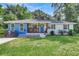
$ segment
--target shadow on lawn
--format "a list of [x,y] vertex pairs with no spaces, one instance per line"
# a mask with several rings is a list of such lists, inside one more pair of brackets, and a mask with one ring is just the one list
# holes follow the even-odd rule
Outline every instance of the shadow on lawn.
[[28,39],[32,41],[39,40],[44,40],[55,41],[59,41],[59,42],[64,44],[71,43],[76,43],[76,42],[79,38],[78,36],[48,36],[44,38],[39,38],[41,37],[37,38],[39,37],[33,37]]
[[76,42],[78,39],[76,37],[72,36],[47,36],[46,39],[52,41],[59,41],[59,42],[64,44],[71,43],[76,43]]

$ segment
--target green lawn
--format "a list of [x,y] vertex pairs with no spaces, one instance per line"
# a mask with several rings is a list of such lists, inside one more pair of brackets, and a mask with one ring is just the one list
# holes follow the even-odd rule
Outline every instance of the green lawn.
[[16,55],[21,56],[64,56],[62,55],[67,56],[67,55],[70,56],[74,56],[72,55],[77,56],[78,55],[79,57],[79,35],[74,35],[76,36],[49,36],[45,38],[23,38],[17,39],[7,43],[0,45],[0,55],[1,55],[5,56],[3,55],[7,56],[5,55],[14,56],[18,56]]

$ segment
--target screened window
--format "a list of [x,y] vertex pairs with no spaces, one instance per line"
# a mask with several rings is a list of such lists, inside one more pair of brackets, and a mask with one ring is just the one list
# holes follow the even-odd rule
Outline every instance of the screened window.
[[38,32],[38,28],[37,24],[34,24],[30,23],[32,24],[28,23],[28,32],[31,33],[37,33]]
[[44,24],[40,24],[39,22],[39,24],[35,23],[36,24],[30,23],[28,23],[28,32],[31,33],[43,33],[44,31]]
[[20,24],[20,31],[24,31],[24,25],[22,24]]
[[51,27],[53,29],[55,29],[55,24],[52,24]]
[[14,31],[14,24],[11,24],[11,30]]
[[68,24],[64,24],[63,28],[65,29],[69,29],[69,25]]

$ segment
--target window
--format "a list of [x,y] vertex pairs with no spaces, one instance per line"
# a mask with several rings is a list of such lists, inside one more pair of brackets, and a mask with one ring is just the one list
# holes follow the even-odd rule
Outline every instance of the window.
[[41,23],[37,24],[39,23],[29,23],[27,24],[28,28],[28,33],[43,33],[44,31],[44,24],[39,24]]
[[38,28],[37,24],[30,23],[32,24],[28,23],[28,32],[31,33],[37,33],[38,32]]
[[69,29],[69,25],[68,24],[64,24],[63,27],[65,29]]
[[11,30],[14,31],[14,24],[11,24]]
[[24,27],[23,24],[20,24],[20,31],[24,31]]
[[51,27],[53,29],[55,29],[55,24],[52,24]]

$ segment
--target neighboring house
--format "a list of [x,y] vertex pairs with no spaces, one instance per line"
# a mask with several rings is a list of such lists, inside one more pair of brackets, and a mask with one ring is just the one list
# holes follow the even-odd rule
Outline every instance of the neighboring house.
[[38,36],[49,35],[51,31],[54,31],[54,34],[58,35],[60,30],[67,32],[70,30],[68,29],[72,29],[73,30],[74,23],[75,24],[77,23],[63,21],[56,21],[42,20],[34,20],[36,19],[32,20],[28,19],[26,20],[22,20],[8,21],[3,22],[7,24],[8,24],[8,31],[11,32],[15,32],[13,31],[17,32],[19,37],[24,36]]

